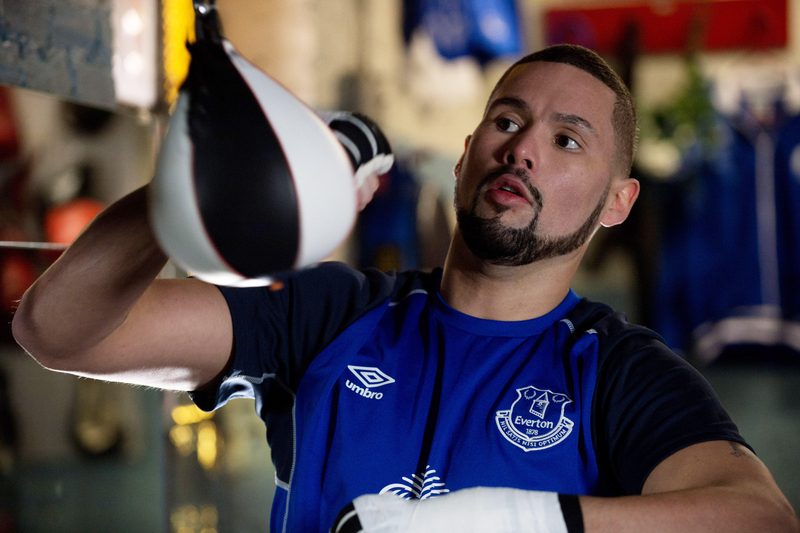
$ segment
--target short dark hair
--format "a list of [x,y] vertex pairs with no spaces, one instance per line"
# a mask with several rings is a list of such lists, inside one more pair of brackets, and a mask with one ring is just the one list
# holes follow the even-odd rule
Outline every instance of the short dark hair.
[[617,95],[612,115],[612,125],[615,135],[614,166],[629,175],[632,165],[637,142],[637,122],[635,102],[624,82],[596,52],[580,46],[568,44],[558,44],[538,51],[523,57],[506,70],[495,86],[489,98],[491,102],[499,88],[515,68],[523,64],[539,61],[561,63],[572,65],[590,74],[610,88]]

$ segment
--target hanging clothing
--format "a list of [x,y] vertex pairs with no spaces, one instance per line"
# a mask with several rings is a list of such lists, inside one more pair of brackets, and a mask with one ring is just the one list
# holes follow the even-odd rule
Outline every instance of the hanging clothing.
[[661,332],[672,348],[692,351],[708,363],[726,354],[728,359],[800,361],[800,116],[787,115],[779,104],[770,124],[758,120],[744,104],[736,116],[718,116],[716,147],[695,145],[687,154],[673,194],[663,200],[662,245],[652,327]]
[[474,56],[482,65],[498,57],[520,54],[523,49],[517,6],[515,0],[405,0],[403,29],[406,42],[410,42],[412,36],[417,29],[423,30],[432,37],[440,54],[445,58],[450,59],[466,56]]

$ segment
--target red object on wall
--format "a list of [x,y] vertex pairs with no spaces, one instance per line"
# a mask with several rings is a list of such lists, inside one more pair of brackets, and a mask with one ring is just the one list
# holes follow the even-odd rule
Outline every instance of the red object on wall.
[[626,30],[632,23],[638,27],[640,53],[660,53],[681,52],[686,50],[694,26],[700,24],[698,46],[700,50],[715,51],[742,49],[764,49],[785,47],[787,43],[787,0],[725,0],[721,1],[674,2],[656,2],[609,8],[565,9],[554,9],[546,12],[545,21],[548,44],[568,43],[582,45],[601,53],[615,53]]
[[18,155],[20,142],[17,132],[17,127],[10,95],[10,90],[5,87],[0,87],[0,160],[4,160]]
[[18,302],[27,288],[36,280],[37,275],[30,259],[22,254],[14,252],[0,255],[0,310],[5,314],[12,313],[16,308]]
[[101,202],[88,198],[79,198],[48,209],[44,218],[44,229],[45,237],[49,242],[63,244],[70,244],[93,218],[103,210],[104,206]]

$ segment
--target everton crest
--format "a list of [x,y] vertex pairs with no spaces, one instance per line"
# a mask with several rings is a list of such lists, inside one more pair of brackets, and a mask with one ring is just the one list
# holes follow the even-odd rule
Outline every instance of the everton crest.
[[496,412],[496,423],[503,436],[513,444],[527,451],[544,449],[554,446],[562,441],[571,433],[574,423],[564,415],[565,406],[573,401],[565,394],[554,392],[532,386],[517,389],[518,396],[509,409]]

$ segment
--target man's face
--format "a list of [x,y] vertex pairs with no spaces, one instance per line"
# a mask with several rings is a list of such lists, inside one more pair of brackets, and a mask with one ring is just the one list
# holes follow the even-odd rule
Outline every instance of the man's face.
[[467,245],[476,256],[493,264],[515,266],[572,253],[586,243],[601,222],[609,191],[614,151],[614,135],[611,120],[615,99],[613,91],[591,75],[573,66],[559,63],[534,62],[516,67],[493,97],[482,120],[471,137],[456,169],[455,204],[460,231]]

